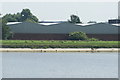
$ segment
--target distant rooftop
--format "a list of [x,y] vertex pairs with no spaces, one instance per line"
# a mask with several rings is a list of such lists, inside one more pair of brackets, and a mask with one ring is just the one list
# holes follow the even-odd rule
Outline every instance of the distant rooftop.
[[45,25],[49,25],[60,24],[58,23],[39,23],[38,24]]
[[8,22],[7,25],[18,24],[19,23],[23,23],[21,22]]
[[120,19],[112,19],[108,20],[108,23],[111,24],[120,24]]
[[[36,24],[45,25],[47,26],[48,25],[54,25],[63,23],[67,23],[67,21],[42,21]],[[78,23],[74,25],[82,26],[86,26],[95,24],[99,24],[97,23]],[[8,22],[7,25],[10,25],[22,23],[24,22]],[[120,26],[120,24],[114,23],[109,25]],[[106,23],[104,22],[99,22],[102,23]]]
[[100,23],[87,25],[83,27],[82,25],[84,24],[81,24],[77,25],[70,23],[62,23],[51,25],[43,25],[35,23],[23,22],[24,23],[20,23],[13,25],[9,25],[9,26],[14,33],[49,33],[54,34],[52,33],[57,34],[67,34],[71,32],[80,31],[85,32],[87,34],[118,34],[119,32],[118,33],[118,28],[117,26],[106,23]]
[[58,23],[67,22],[69,21],[63,20],[45,20],[43,21],[39,21],[39,23]]
[[[41,22],[37,24],[46,25],[53,25],[63,23],[67,23],[63,21],[57,21],[53,22],[45,21],[46,22]],[[85,23],[81,24],[83,23],[78,23],[74,25],[76,25],[85,26],[94,24],[96,23],[89,23],[83,24]],[[23,23],[21,22],[8,22],[7,25],[18,24],[19,23]]]
[[78,25],[83,26],[92,25],[96,23],[88,23],[86,24],[75,24]]

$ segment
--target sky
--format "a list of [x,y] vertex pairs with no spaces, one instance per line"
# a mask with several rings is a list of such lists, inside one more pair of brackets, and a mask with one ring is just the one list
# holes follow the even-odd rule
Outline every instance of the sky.
[[49,20],[68,20],[72,14],[78,15],[80,19],[83,23],[87,23],[89,21],[106,22],[109,20],[107,19],[114,19],[118,18],[118,2],[109,2],[105,1],[107,2],[4,2],[0,3],[2,4],[2,11],[1,11],[4,16],[7,13],[13,13],[11,14],[15,13],[23,11],[21,10],[27,8],[31,10],[32,13],[36,16],[37,16],[40,21]]
[[120,0],[118,3],[118,15],[119,17],[118,18],[120,19]]

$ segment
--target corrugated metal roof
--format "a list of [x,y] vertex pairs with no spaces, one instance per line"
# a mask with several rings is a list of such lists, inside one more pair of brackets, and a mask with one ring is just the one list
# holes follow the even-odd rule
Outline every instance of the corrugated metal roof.
[[63,34],[67,34],[71,32],[80,31],[84,32],[88,34],[118,34],[118,27],[114,25],[111,25],[107,23],[99,23],[85,26],[77,25],[75,25],[71,23],[63,23],[51,25],[44,25],[33,23],[32,23],[25,22],[21,23],[10,25],[9,26],[14,33],[50,33]]

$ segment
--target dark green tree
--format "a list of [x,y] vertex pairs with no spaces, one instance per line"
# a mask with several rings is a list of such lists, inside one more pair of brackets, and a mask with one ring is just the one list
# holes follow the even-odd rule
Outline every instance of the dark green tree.
[[0,25],[2,28],[0,28],[1,29],[2,29],[2,39],[6,39],[4,40],[12,38],[13,34],[10,29],[6,24],[8,23],[6,22],[25,22],[23,21],[28,22],[37,23],[38,22],[38,18],[31,13],[29,9],[23,9],[21,13],[13,14],[7,14],[1,18],[0,19]]
[[87,40],[88,39],[87,35],[83,32],[73,32],[69,33],[69,39],[72,40]]
[[73,24],[78,23],[82,23],[77,15],[71,15],[70,18],[70,20],[67,20],[71,23],[75,23]]
[[15,18],[15,14],[11,15],[13,14],[6,14],[6,15],[2,17],[4,18],[1,18],[9,22],[16,22],[18,20]]
[[23,9],[21,13],[21,17],[22,15],[21,20],[23,21],[28,20],[26,19],[30,18],[31,15],[32,17],[32,15],[29,9]]
[[25,21],[29,22],[29,21],[34,23],[37,22],[38,22],[38,21],[37,17],[33,15],[29,9],[23,9],[21,13],[21,21]]
[[21,13],[18,13],[14,15],[14,17],[17,21],[18,22],[22,21],[21,20]]
[[4,18],[1,23],[0,21],[1,25],[2,23],[2,39],[5,40],[12,38],[13,33],[11,32],[9,27],[5,24],[7,24],[7,22]]
[[13,14],[6,14],[6,15],[1,18],[5,20],[8,22],[27,22],[38,23],[38,18],[32,14],[30,10],[28,9],[23,9],[21,13]]

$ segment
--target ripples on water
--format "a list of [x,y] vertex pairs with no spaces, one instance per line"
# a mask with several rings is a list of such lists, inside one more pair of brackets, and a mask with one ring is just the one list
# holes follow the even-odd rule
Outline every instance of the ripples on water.
[[11,52],[4,52],[3,55],[3,77],[6,78],[117,78],[118,76],[118,54],[116,53],[77,53],[79,52],[72,53],[74,52],[68,53],[70,52],[64,53],[31,53]]

